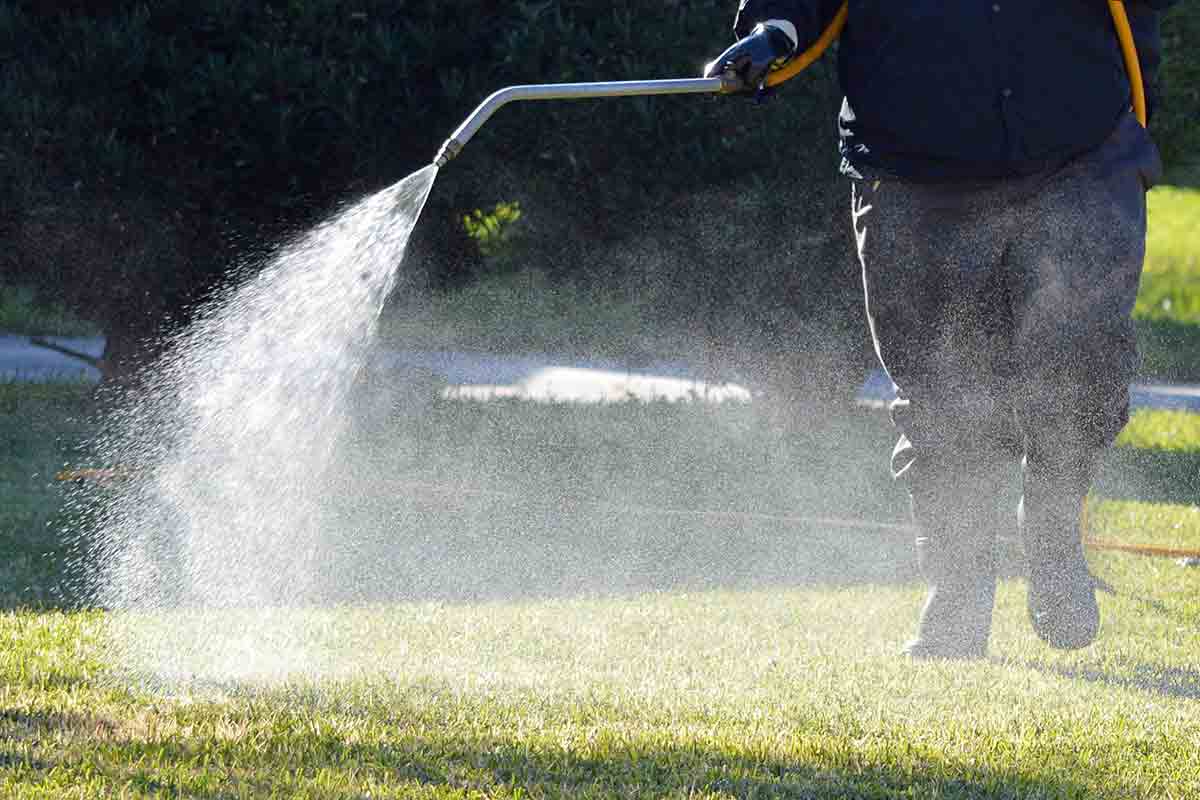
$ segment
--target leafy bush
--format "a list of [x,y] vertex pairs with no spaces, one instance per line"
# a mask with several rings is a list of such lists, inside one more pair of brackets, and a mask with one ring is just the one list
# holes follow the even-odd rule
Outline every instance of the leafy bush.
[[95,328],[86,321],[77,318],[70,314],[59,304],[53,302],[45,303],[41,302],[36,292],[28,287],[0,285],[0,331],[17,334],[63,336],[88,336],[97,334]]
[[1164,56],[1161,78],[1162,96],[1160,106],[1152,123],[1152,129],[1168,166],[1178,172],[1189,167],[1194,171],[1200,160],[1200,125],[1196,124],[1200,116],[1200,50],[1195,46],[1200,39],[1200,8],[1194,3],[1180,2],[1165,16],[1163,24]]
[[463,225],[467,234],[477,245],[483,257],[500,260],[509,260],[509,254],[517,229],[513,226],[521,217],[520,202],[498,202],[491,210],[485,213],[482,209],[476,209],[469,214],[463,216]]

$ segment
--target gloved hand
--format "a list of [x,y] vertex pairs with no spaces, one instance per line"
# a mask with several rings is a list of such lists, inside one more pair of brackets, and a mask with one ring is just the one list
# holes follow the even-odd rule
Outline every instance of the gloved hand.
[[781,66],[794,55],[796,47],[790,37],[780,29],[771,25],[758,24],[749,35],[736,42],[705,67],[704,77],[715,77],[732,73],[741,80],[742,85],[738,91],[753,92],[760,90],[768,72]]

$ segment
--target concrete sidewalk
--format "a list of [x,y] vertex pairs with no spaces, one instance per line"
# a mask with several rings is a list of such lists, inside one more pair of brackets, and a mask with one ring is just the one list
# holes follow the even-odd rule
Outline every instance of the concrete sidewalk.
[[[617,360],[530,355],[503,355],[454,351],[414,351],[384,350],[376,354],[371,368],[402,380],[411,375],[435,384],[443,397],[480,400],[506,398],[546,402],[596,403],[631,400],[658,400],[710,402],[751,401],[751,389],[733,382],[715,379],[684,363],[662,361],[632,367]],[[31,344],[29,337],[0,334],[0,381],[98,381],[100,372],[90,365],[49,349]],[[1133,407],[1200,411],[1200,384],[1146,384],[1131,385],[1130,396]],[[896,396],[890,380],[881,369],[868,372],[856,396],[858,406],[883,409]],[[104,339],[45,337],[59,345],[98,358],[104,350]]]
[[[400,385],[409,380],[448,398],[482,400],[503,398],[547,402],[594,403],[634,400],[698,401],[703,402],[750,401],[751,393],[747,388],[728,381],[716,381],[685,364],[665,361],[631,366],[616,360],[561,357],[546,355],[498,355],[470,352],[381,350],[373,356],[369,370],[389,380],[380,380],[380,385]],[[34,344],[26,336],[0,335],[0,380],[39,382],[62,381],[99,381],[99,371],[84,362]],[[58,345],[98,358],[104,350],[104,338],[76,339],[44,337]]]
[[[100,379],[100,371],[83,361],[41,346],[33,345],[28,336],[0,334],[0,381],[48,382],[55,381],[76,381],[95,382]],[[75,338],[65,337],[40,337],[66,348],[97,359],[102,356],[106,340],[100,337]]]
[[[1130,400],[1132,408],[1149,408],[1169,410],[1184,410],[1200,412],[1200,385],[1188,384],[1135,383],[1130,388]],[[858,393],[856,404],[868,408],[886,409],[888,405],[896,396],[895,388],[887,374],[881,369],[875,369],[868,374]]]

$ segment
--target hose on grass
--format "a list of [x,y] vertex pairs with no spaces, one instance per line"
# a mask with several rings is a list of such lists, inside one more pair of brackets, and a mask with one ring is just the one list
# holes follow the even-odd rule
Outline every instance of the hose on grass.
[[[557,508],[567,508],[576,513],[625,514],[636,516],[681,517],[700,520],[736,519],[806,527],[821,526],[844,530],[856,530],[882,534],[915,532],[915,527],[909,524],[837,517],[720,510],[685,509],[625,504],[621,505],[583,500],[568,503],[554,502]],[[522,506],[534,506],[538,503],[526,495],[517,492],[487,489],[465,485],[402,481],[396,484],[395,489],[431,496],[502,499]],[[1137,555],[1187,559],[1200,558],[1200,549],[1170,548],[1145,544],[1132,544],[1099,539],[1089,535],[1089,516],[1086,500],[1080,517],[1081,535],[1086,548],[1099,551],[1114,551]],[[127,468],[78,468],[61,470],[55,477],[60,482],[91,482],[101,485],[110,485],[131,477],[135,471]]]

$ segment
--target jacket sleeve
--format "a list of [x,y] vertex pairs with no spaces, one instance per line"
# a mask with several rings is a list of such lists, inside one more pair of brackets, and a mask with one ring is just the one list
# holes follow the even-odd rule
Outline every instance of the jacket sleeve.
[[817,39],[832,20],[844,0],[741,0],[734,26],[735,37],[740,38],[749,34],[758,23],[773,19],[787,20],[795,26],[798,36],[798,50],[803,51]]

